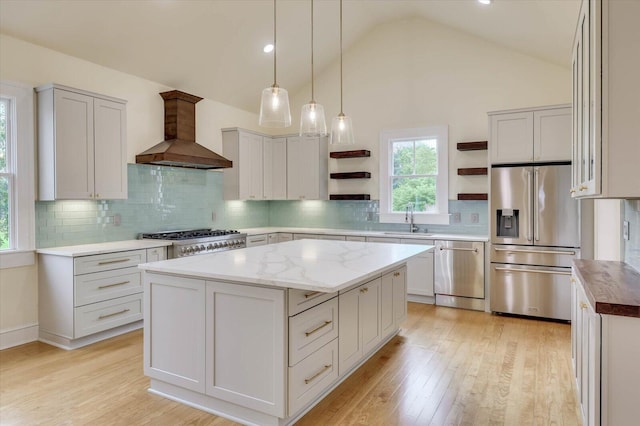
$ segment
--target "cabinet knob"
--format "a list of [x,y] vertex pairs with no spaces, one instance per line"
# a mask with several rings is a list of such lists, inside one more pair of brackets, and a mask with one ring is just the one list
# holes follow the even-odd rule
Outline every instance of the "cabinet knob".
[[95,198],[100,198],[100,194],[96,193]]
[[587,304],[583,302],[580,302],[580,307],[581,309],[585,309],[587,308]]
[[361,290],[360,288],[360,293],[364,293],[368,292],[368,288],[362,288]]
[[93,198],[93,193],[90,193],[89,196],[89,198]]
[[587,186],[581,185],[579,187],[579,191],[582,191],[588,189]]
[[571,188],[570,193],[570,194],[574,194],[576,191],[576,189],[575,188]]

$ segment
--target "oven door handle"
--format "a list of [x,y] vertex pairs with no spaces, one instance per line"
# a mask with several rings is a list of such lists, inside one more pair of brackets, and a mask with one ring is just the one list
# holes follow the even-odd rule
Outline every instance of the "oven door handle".
[[535,254],[538,253],[542,254],[565,255],[574,255],[577,253],[574,251],[566,251],[544,250],[536,250],[518,249],[494,248],[494,251],[498,252],[502,252],[525,253],[531,253]]
[[540,269],[532,269],[522,268],[516,269],[514,268],[496,267],[495,268],[496,271],[514,272],[533,273],[549,274],[562,275],[571,275],[571,272],[560,271]]

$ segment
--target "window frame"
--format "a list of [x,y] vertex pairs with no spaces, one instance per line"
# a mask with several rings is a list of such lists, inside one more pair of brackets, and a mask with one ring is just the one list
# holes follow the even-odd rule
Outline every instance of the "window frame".
[[11,157],[8,163],[12,164],[11,170],[7,170],[11,175],[12,186],[10,194],[11,198],[10,223],[10,248],[0,251],[0,269],[33,265],[35,261],[35,184],[34,97],[33,87],[17,82],[2,80],[0,84],[0,95],[10,100],[11,131],[7,138],[8,153]]
[[443,125],[419,128],[384,130],[380,132],[380,212],[379,216],[382,223],[405,223],[405,212],[392,212],[391,192],[393,164],[392,142],[402,140],[437,139],[438,172],[436,182],[436,204],[434,212],[414,212],[414,224],[449,224],[448,199],[448,182],[449,178],[448,155],[448,126]]

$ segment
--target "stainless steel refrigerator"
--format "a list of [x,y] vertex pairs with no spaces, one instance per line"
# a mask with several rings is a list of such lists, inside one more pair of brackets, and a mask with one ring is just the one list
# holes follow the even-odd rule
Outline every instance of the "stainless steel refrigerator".
[[568,162],[544,165],[493,166],[491,170],[491,238],[490,305],[491,311],[564,320],[570,320],[571,286],[570,280],[572,260],[580,256],[580,217],[579,202],[570,197],[571,177],[571,166]]

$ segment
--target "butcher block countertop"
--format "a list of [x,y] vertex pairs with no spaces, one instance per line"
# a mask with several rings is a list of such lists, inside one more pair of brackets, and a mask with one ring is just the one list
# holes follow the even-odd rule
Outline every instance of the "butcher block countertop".
[[625,262],[587,260],[574,260],[574,271],[582,283],[587,297],[597,313],[611,315],[634,317],[640,318],[640,273]]

